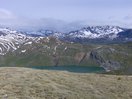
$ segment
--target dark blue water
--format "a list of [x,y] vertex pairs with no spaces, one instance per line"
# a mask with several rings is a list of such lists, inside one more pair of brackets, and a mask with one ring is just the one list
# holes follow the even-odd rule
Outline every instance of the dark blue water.
[[105,71],[105,69],[101,67],[97,67],[91,66],[92,67],[84,66],[31,66],[33,67],[29,67],[35,69],[48,70],[53,70],[66,71],[78,73],[104,73]]

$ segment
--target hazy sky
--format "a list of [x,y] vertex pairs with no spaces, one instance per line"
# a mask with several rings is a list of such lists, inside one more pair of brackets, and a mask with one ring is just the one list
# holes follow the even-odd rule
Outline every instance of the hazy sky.
[[49,20],[54,21],[57,19],[57,21],[62,22],[61,20],[71,22],[79,23],[80,22],[84,22],[90,25],[99,25],[104,24],[109,25],[117,25],[129,27],[132,27],[132,0],[0,0],[0,23],[4,24],[39,24],[40,21],[41,25],[43,22],[39,20],[42,20],[42,18],[44,22],[46,20],[51,21]]

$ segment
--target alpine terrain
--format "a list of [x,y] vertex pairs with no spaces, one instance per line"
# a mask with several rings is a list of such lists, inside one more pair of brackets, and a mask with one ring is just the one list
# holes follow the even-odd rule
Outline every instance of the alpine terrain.
[[9,28],[0,28],[0,66],[27,66],[25,67],[32,66],[75,66],[98,66],[103,67],[106,71],[124,73],[131,74],[132,72],[132,66],[131,68],[132,60],[131,62],[132,56],[132,29],[120,28],[122,27],[114,26],[110,26],[106,25],[108,26],[91,26],[85,27],[79,30],[73,31],[66,33],[64,33],[57,31],[42,29],[41,29],[35,31],[17,30],[13,30]]

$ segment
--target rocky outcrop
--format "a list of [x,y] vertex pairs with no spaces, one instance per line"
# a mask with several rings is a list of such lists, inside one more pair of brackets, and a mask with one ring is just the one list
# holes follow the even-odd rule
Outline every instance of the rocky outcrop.
[[119,62],[115,61],[112,61],[108,60],[101,64],[101,66],[107,71],[119,70],[121,68],[121,64]]
[[[110,60],[106,58],[104,58],[102,53],[98,53],[101,51],[99,50],[95,50],[91,52],[90,57],[92,59],[96,62],[107,71],[118,70],[121,68],[121,64],[117,61],[116,60],[114,61],[115,60]],[[107,56],[109,53],[106,53]],[[104,51],[105,51],[105,50],[104,49]]]
[[83,61],[86,56],[86,53],[82,52],[78,53],[77,53],[74,58],[78,63],[79,64]]

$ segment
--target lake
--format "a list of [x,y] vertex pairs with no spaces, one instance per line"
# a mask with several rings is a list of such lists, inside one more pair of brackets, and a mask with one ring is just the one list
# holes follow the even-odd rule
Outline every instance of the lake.
[[66,71],[78,73],[104,73],[105,71],[105,69],[101,67],[97,67],[93,66],[89,67],[90,66],[31,66],[30,68],[36,69],[47,70],[53,70]]

